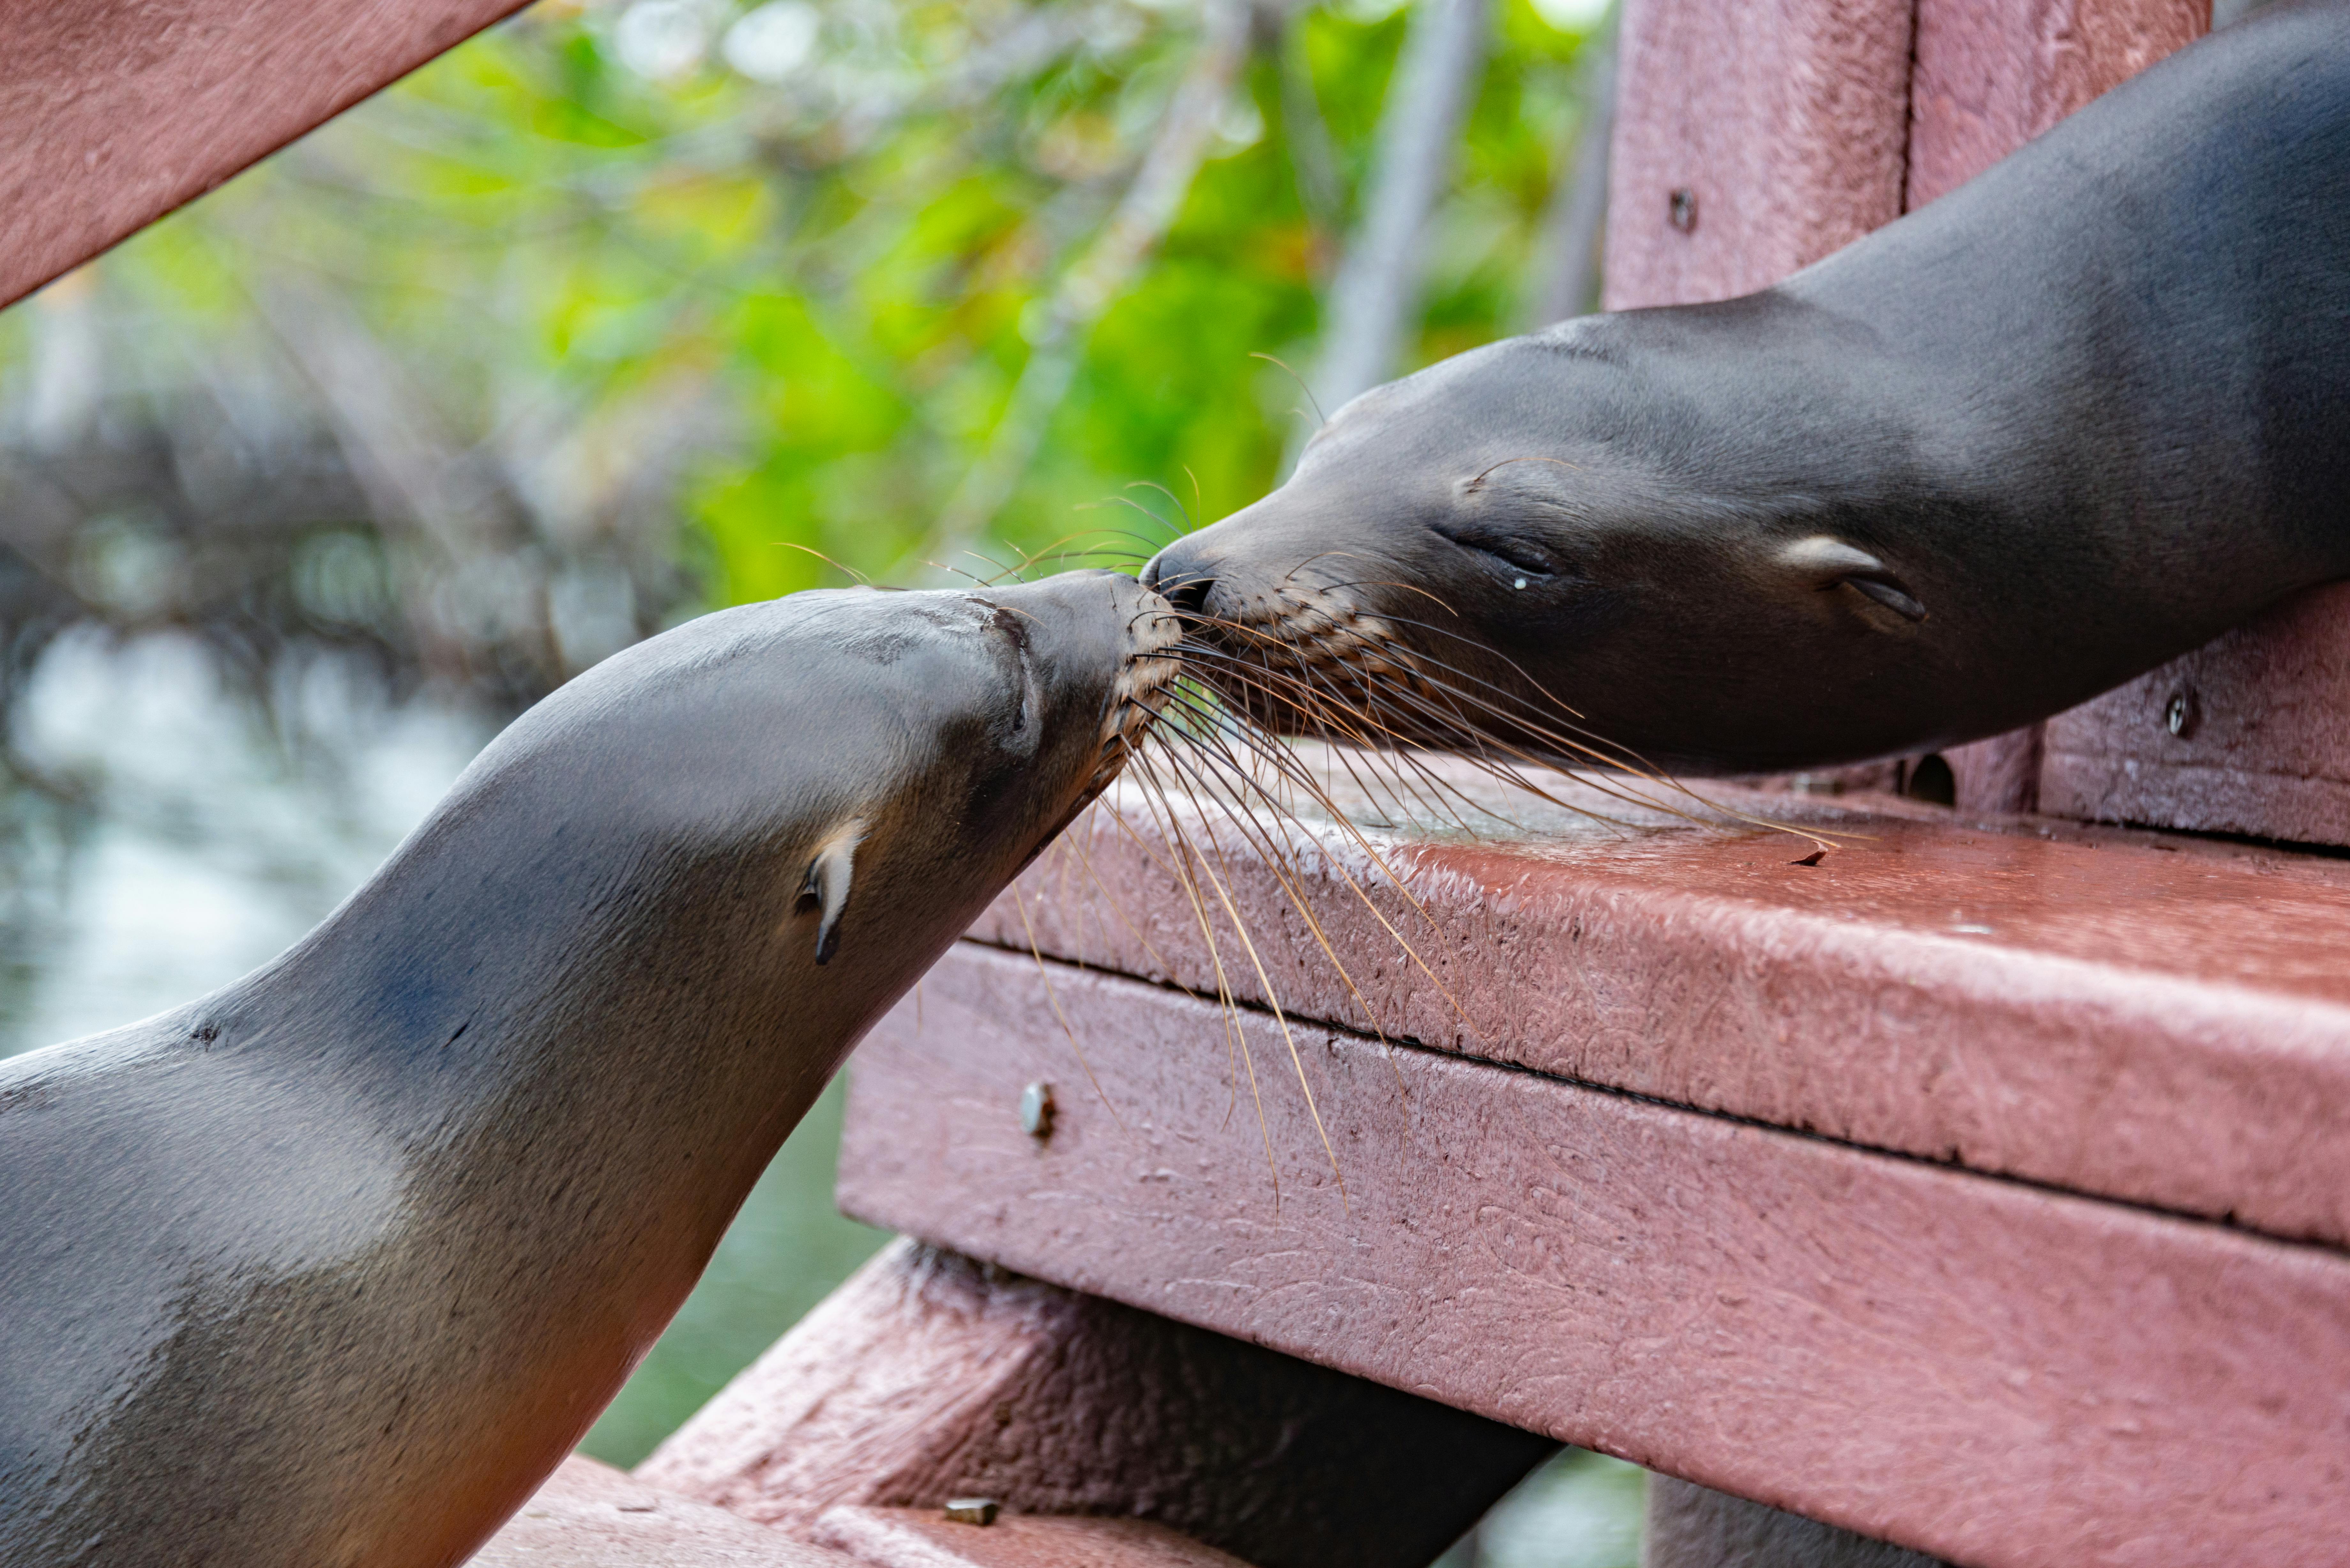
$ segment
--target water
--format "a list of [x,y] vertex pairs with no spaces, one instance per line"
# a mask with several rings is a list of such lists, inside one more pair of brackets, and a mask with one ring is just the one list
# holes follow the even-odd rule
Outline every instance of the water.
[[[0,815],[0,1056],[134,1021],[204,993],[267,961],[313,926],[392,851],[494,731],[487,719],[426,700],[394,703],[369,677],[330,654],[291,661],[263,704],[238,691],[203,644],[175,634],[118,641],[96,631],[65,638],[45,656],[16,713],[10,741],[20,763],[56,787],[14,791]],[[680,1314],[582,1446],[598,1459],[630,1466],[871,1254],[887,1237],[840,1217],[831,1203],[842,1100],[837,1084],[818,1102],[758,1184]],[[1440,1568],[1631,1568],[1638,1563],[1640,1471],[1621,1462],[1570,1449],[1534,1473],[1440,1561]]]

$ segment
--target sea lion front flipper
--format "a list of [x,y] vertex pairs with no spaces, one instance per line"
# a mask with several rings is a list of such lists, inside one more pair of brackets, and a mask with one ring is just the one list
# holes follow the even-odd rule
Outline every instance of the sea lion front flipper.
[[855,849],[867,831],[863,818],[851,818],[832,831],[811,860],[800,892],[802,910],[813,907],[821,912],[815,953],[816,964],[826,965],[837,950],[839,940],[839,920],[850,893]]

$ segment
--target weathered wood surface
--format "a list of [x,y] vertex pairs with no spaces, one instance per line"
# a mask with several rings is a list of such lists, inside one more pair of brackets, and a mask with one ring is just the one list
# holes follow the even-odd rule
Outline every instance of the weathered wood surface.
[[[2117,690],[2047,722],[2040,789],[2043,809],[2065,815],[2333,845],[2350,845],[2350,587],[2336,585],[2310,593]],[[2180,705],[2178,732],[2173,733],[2173,704]]]
[[569,1459],[493,1540],[470,1560],[469,1568],[855,1568],[859,1559],[801,1542],[785,1533],[645,1483],[590,1459]]
[[1,6],[0,13],[0,306],[16,299],[204,192],[516,8],[524,0],[37,0]]
[[1915,209],[1955,188],[2122,81],[2204,35],[2210,25],[2210,0],[1918,0],[1905,209]]
[[[1409,1037],[1546,1074],[2132,1202],[2217,1217],[2289,1238],[2350,1239],[2350,864],[2107,830],[1978,826],[1930,807],[1877,816],[1722,789],[1717,798],[1766,813],[1800,814],[1855,834],[1815,866],[1790,865],[1811,846],[1783,835],[1675,826],[1617,833],[1473,782],[1461,786],[1517,819],[1523,832],[1489,818],[1482,842],[1457,832],[1380,836],[1427,919],[1383,891],[1383,925],[1335,872],[1377,880],[1344,839],[1294,875],[1355,988],[1342,982],[1263,857],[1222,830],[1230,878],[1283,1006],[1298,1015]],[[1127,830],[1095,817],[1064,836],[975,929],[987,940],[1047,954],[1216,992],[1216,969],[1190,901],[1159,864],[1172,855],[1129,789],[1119,793]],[[1226,980],[1243,999],[1263,1003],[1266,991],[1222,919],[1215,923]],[[1388,925],[1415,943],[1429,972],[1399,953]]]
[[638,1471],[640,1479],[804,1537],[844,1539],[817,1526],[836,1507],[936,1507],[952,1496],[984,1496],[1021,1513],[1147,1517],[1265,1568],[1311,1568],[1336,1561],[1365,1568],[1422,1568],[1551,1449],[1544,1438],[1107,1302],[902,1242],[885,1250],[671,1438]]
[[[840,1194],[847,1211],[1064,1284],[1296,1355],[1835,1525],[1981,1568],[2227,1568],[2335,1564],[2350,1531],[2350,1258],[2329,1251],[1849,1147],[1455,1056],[1306,1026],[1298,1042],[1345,1186],[1344,1198],[1268,1018],[1246,1016],[1264,1122],[1229,1045],[1224,1012],[1167,989],[1054,964],[1049,997],[1035,959],[964,943],[866,1044],[855,1064]],[[1016,1107],[1025,1083],[1049,1078],[1062,1107],[1047,1139],[1022,1132]]]
[[1619,81],[1606,239],[1605,302],[1610,309],[1730,297],[1770,284],[1899,215],[1903,196],[1911,34],[1908,0],[1648,0],[1627,5],[1621,21]]
[[1158,1524],[1133,1519],[1005,1514],[985,1527],[950,1521],[936,1510],[883,1509],[843,1506],[827,1511],[816,1524],[816,1538],[879,1568],[1249,1568],[1248,1564]]

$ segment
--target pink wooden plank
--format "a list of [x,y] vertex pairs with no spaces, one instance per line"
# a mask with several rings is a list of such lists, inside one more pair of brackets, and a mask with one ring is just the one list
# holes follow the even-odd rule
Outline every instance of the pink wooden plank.
[[1731,297],[1770,284],[1890,220],[1901,212],[1911,32],[1911,0],[1645,0],[1625,7],[1606,246],[1605,293],[1608,309]]
[[[1981,1568],[2331,1568],[2350,1535],[2350,1258],[1892,1158],[1430,1053],[1313,1029],[1298,1043],[1346,1184],[1343,1202],[1295,1081],[1261,1017],[1247,1020],[1263,1097],[1262,1138],[1246,1081],[1230,1082],[1223,1015],[1166,989],[1061,968],[1048,1000],[1034,961],[963,943],[858,1055],[840,1192],[848,1210],[1050,1279],[1384,1381],[1735,1493]],[[1024,1083],[1050,1078],[1063,1107],[1047,1139],[1024,1134],[1015,1110]],[[1076,1064],[1062,1019],[1081,1043],[1107,1106]]]
[[[1910,818],[1840,814],[1820,803],[1716,791],[1720,798],[1766,813],[1802,813],[1859,834],[1814,867],[1790,865],[1809,846],[1777,835],[1681,826],[1618,834],[1483,789],[1524,826],[1469,844],[1458,833],[1394,832],[1382,836],[1441,938],[1391,896],[1380,902],[1461,1007],[1459,1012],[1329,869],[1361,857],[1308,855],[1305,888],[1359,1002],[1302,927],[1272,870],[1224,829],[1226,866],[1282,1004],[1305,1016],[1387,1031],[1479,1056],[1846,1140],[2238,1222],[2284,1236],[2350,1240],[2350,865],[2115,833],[1988,831],[1920,806]],[[1045,952],[1213,992],[1215,971],[1190,903],[1157,863],[1171,854],[1128,793],[1119,794],[1135,836],[1092,818],[1045,856],[1009,895],[974,929],[990,941],[1024,950],[1032,929]],[[1263,1001],[1264,989],[1220,919],[1226,973],[1239,995]]]
[[47,0],[0,7],[0,306],[15,299],[223,181],[515,9],[519,0]]
[[1915,209],[1956,187],[2119,83],[2203,35],[2210,25],[2210,0],[1918,0],[1906,207]]
[[818,1522],[816,1538],[879,1568],[1249,1568],[1243,1562],[1158,1525],[1138,1520],[1005,1514],[986,1527],[946,1520],[938,1511],[842,1507],[828,1511]]
[[609,1466],[577,1455],[565,1462],[504,1529],[470,1560],[470,1568],[855,1568],[858,1558],[809,1544],[721,1510],[645,1484]]
[[[1423,1568],[1546,1453],[1549,1445],[1514,1428],[1126,1307],[902,1241],[886,1249],[702,1408],[639,1469],[641,1479],[800,1536],[827,1538],[816,1527],[840,1509],[933,1508],[955,1496],[987,1496],[1015,1513],[1142,1516],[1269,1568],[1345,1563],[1352,1568]],[[1448,1456],[1441,1472],[1428,1472],[1430,1452]]]
[[2056,815],[2335,845],[2350,844],[2350,587],[2334,586],[2313,592],[2138,680],[2049,722],[2042,782],[2043,808]]

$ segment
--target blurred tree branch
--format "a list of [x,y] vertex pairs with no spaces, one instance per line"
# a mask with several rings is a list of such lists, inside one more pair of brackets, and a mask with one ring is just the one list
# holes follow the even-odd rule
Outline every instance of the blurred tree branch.
[[1463,126],[1481,77],[1491,30],[1489,0],[1417,0],[1382,112],[1362,218],[1330,288],[1319,362],[1309,382],[1317,402],[1328,413],[1393,374],[1419,301],[1423,230],[1454,168]]
[[1034,348],[982,455],[966,472],[931,534],[910,558],[959,573],[973,570],[964,562],[998,566],[976,548],[1032,463],[1046,427],[1067,392],[1092,327],[1130,282],[1173,223],[1214,140],[1217,118],[1229,101],[1250,47],[1251,14],[1246,0],[1202,0],[1201,35],[1189,70],[1169,104],[1155,138],[1121,202],[1090,247],[1063,276],[1034,338]]
[[1582,106],[1572,151],[1543,216],[1533,272],[1535,290],[1524,326],[1530,330],[1597,309],[1601,279],[1601,249],[1607,202],[1616,99],[1616,54],[1621,4],[1610,7],[1607,21],[1585,44],[1576,95]]

